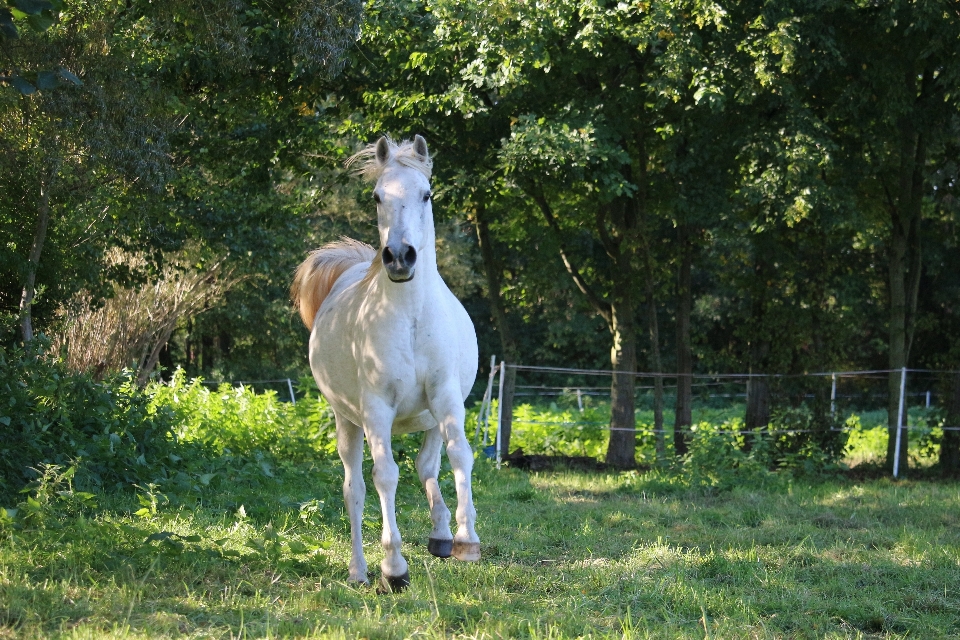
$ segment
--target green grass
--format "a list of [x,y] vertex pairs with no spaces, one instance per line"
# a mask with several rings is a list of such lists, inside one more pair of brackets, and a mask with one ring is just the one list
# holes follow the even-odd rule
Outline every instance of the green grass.
[[[71,498],[68,486],[36,508],[36,517],[0,525],[0,638],[33,638],[526,637],[533,638],[600,637],[655,638],[958,637],[960,623],[960,486],[950,483],[833,480],[804,482],[773,473],[766,482],[724,491],[690,491],[663,483],[655,474],[525,473],[477,461],[475,495],[484,559],[475,565],[434,559],[425,550],[430,521],[411,460],[413,439],[405,439],[398,516],[414,583],[406,592],[390,596],[347,584],[348,525],[342,511],[339,465],[329,462],[231,465],[206,486],[145,487],[136,494],[105,496],[94,510]],[[380,559],[377,499],[368,496],[365,545],[374,574]],[[441,484],[450,503],[453,494],[448,473]]]

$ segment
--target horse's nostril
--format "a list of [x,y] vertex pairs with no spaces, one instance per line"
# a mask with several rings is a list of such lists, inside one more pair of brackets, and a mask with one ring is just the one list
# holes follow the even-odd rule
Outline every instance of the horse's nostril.
[[414,247],[407,245],[404,251],[403,256],[403,262],[408,266],[413,266],[416,261],[417,257],[417,253]]
[[382,252],[382,260],[385,265],[392,263],[395,259],[393,254],[389,247],[385,247]]

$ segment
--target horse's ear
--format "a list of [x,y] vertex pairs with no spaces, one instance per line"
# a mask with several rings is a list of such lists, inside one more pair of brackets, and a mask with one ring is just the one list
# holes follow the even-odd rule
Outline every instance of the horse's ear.
[[389,159],[390,153],[389,144],[386,136],[382,136],[378,141],[376,145],[375,158],[378,165],[384,165]]
[[425,161],[429,159],[427,144],[424,138],[418,134],[414,137],[414,148],[415,152],[421,160]]

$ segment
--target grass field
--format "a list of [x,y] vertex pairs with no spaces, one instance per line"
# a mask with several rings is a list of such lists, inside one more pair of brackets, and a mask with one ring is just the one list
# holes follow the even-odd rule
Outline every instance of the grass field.
[[[377,595],[373,589],[345,584],[349,529],[341,509],[339,467],[331,462],[269,465],[252,461],[223,471],[206,486],[186,483],[168,493],[146,486],[135,495],[103,497],[95,510],[83,506],[89,499],[53,482],[36,492],[34,512],[18,529],[6,523],[0,543],[0,638],[103,638],[459,637],[600,638],[958,637],[960,627],[960,485],[948,483],[834,480],[802,482],[773,474],[761,482],[721,492],[679,490],[648,474],[525,473],[477,461],[475,492],[484,559],[475,565],[435,559],[425,552],[430,519],[409,456],[402,461],[399,521],[414,584],[402,594]],[[380,560],[377,499],[368,499],[367,556],[374,570]]]

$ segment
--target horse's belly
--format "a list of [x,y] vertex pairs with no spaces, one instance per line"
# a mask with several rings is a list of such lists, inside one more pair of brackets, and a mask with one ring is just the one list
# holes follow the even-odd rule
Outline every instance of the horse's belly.
[[437,426],[437,422],[429,411],[424,411],[419,414],[406,418],[395,420],[392,426],[392,434],[396,435],[424,431],[431,429]]

